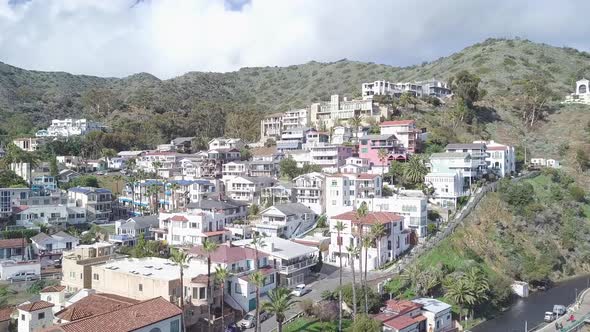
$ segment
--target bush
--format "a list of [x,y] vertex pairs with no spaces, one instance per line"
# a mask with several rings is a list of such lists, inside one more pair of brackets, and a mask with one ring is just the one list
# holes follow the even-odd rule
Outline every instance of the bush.
[[314,304],[312,300],[310,299],[305,299],[300,302],[299,303],[299,308],[303,311],[305,315],[310,316],[314,314]]
[[350,328],[349,331],[354,332],[378,332],[382,331],[382,324],[381,322],[361,313],[360,315],[357,315]]
[[[356,288],[357,309],[361,310],[361,308],[364,308],[364,303],[365,295],[364,290],[368,291],[367,292],[368,302],[368,308],[370,313],[376,313],[381,306],[382,302],[379,294],[369,287],[365,288],[360,285],[357,285]],[[347,284],[342,287],[342,293],[343,301],[352,309],[352,284]],[[337,296],[338,289],[333,293]]]
[[321,321],[324,322],[332,321],[338,319],[339,310],[338,305],[335,301],[329,301],[325,302],[321,302],[314,306],[314,316]]
[[500,194],[502,199],[509,204],[515,207],[523,208],[534,200],[534,187],[529,183],[525,182],[513,183],[507,179],[505,179],[500,183],[499,188]]
[[573,199],[578,202],[584,202],[585,200],[586,193],[583,188],[573,185],[569,187],[569,193],[572,198]]

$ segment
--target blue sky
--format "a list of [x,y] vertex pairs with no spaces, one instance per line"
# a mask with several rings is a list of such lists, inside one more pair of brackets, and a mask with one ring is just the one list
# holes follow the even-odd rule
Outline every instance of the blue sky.
[[557,46],[569,46],[590,52],[590,21],[584,15],[590,12],[590,1],[506,0],[483,1],[463,0],[431,1],[369,0],[103,0],[0,0],[0,61],[28,69],[62,71],[83,74],[120,77],[139,72],[149,72],[161,78],[169,78],[191,71],[230,71],[249,66],[284,66],[312,61],[334,61],[343,58],[401,66],[416,64],[446,56],[489,37],[520,37]]

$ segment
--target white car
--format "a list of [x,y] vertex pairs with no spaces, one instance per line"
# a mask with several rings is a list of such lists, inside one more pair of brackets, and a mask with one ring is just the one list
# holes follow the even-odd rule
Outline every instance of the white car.
[[292,292],[293,295],[297,297],[300,297],[310,292],[312,290],[308,288],[307,289],[305,284],[298,284]]
[[11,282],[22,281],[37,280],[41,277],[34,272],[19,272],[12,276],[7,279]]
[[[237,325],[242,328],[245,329],[252,328],[256,326],[256,315],[255,311],[246,314],[243,319],[238,322]],[[267,312],[261,309],[260,314],[260,321],[262,322],[266,320],[269,316]]]

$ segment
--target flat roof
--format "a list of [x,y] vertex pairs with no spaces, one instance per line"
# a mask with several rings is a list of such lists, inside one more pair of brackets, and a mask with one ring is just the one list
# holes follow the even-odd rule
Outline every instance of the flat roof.
[[[114,271],[121,273],[132,274],[148,278],[167,280],[175,280],[180,278],[179,268],[176,264],[167,259],[155,257],[146,257],[144,258],[127,258],[111,261],[103,265],[100,265],[101,268]],[[187,278],[196,276],[200,274],[207,273],[207,266],[199,264],[187,264],[184,270],[184,274]]]
[[[282,259],[288,260],[302,256],[318,252],[318,248],[311,247],[288,240],[277,237],[265,237],[261,239],[266,245],[262,247],[259,247],[259,251]],[[253,240],[240,240],[231,242],[235,245],[240,246],[244,246],[251,243]]]
[[441,312],[443,311],[451,308],[451,305],[448,304],[439,300],[431,298],[420,298],[412,300],[412,302],[423,305],[423,310],[424,310],[435,313]]

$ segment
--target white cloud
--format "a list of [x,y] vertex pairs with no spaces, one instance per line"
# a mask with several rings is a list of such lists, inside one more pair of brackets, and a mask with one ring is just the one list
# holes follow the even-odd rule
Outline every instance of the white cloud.
[[[62,71],[105,76],[124,76],[145,70],[165,79],[189,71],[230,71],[246,66],[286,65],[302,63],[312,60],[331,61],[343,58],[400,65],[407,65],[435,59],[489,37],[506,37],[519,36],[560,46],[566,45],[590,50],[590,21],[579,15],[590,12],[590,1],[519,1],[507,0],[485,1],[459,0],[452,1],[342,0],[232,0],[230,5],[222,0],[168,0],[164,1],[110,0],[33,0],[24,2],[0,0],[0,61],[29,69]],[[233,10],[236,5],[242,10]]]

